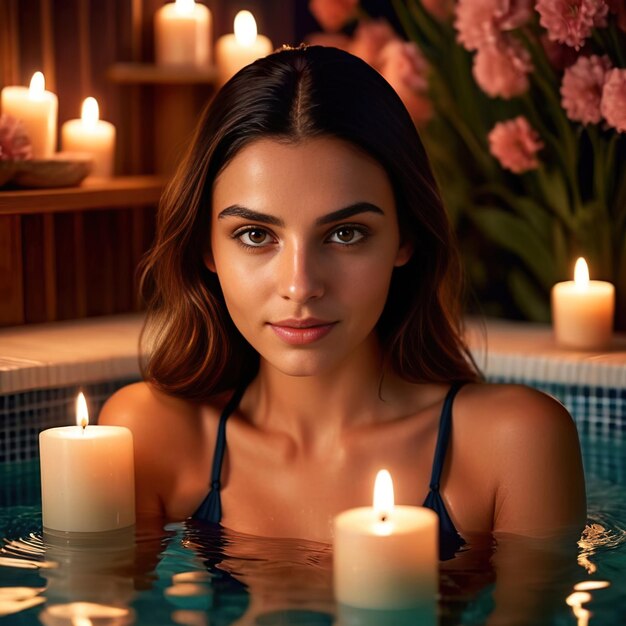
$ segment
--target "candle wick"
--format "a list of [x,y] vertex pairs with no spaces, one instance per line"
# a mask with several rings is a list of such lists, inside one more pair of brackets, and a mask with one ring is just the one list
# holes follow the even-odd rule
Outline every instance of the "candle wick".
[[386,522],[387,520],[387,516],[386,514],[382,514],[381,517],[381,522]]
[[83,432],[85,432],[87,424],[88,424],[87,420],[83,418],[81,421],[81,425]]

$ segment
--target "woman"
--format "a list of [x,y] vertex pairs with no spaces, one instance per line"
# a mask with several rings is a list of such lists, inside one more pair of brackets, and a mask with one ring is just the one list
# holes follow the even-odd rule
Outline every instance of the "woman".
[[386,466],[394,478],[397,503],[428,505],[440,514],[442,555],[447,557],[474,535],[497,532],[535,537],[567,533],[577,538],[586,518],[584,484],[576,428],[564,407],[547,396],[523,386],[484,384],[469,355],[459,328],[459,271],[451,231],[423,146],[401,100],[379,74],[357,58],[333,48],[312,47],[279,51],[244,68],[217,93],[201,120],[193,144],[161,202],[156,240],[145,267],[144,284],[152,287],[144,333],[151,346],[143,382],[122,389],[107,401],[99,423],[127,425],[134,433],[138,513],[176,520],[192,516],[255,535],[331,541],[333,515],[346,508],[369,504],[376,470]]

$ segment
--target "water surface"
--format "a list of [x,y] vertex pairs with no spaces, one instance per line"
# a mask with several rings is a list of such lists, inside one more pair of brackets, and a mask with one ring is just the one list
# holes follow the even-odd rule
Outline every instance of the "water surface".
[[[179,625],[198,626],[264,625],[297,626],[337,625],[346,626],[402,626],[429,621],[413,612],[369,612],[337,607],[332,595],[332,551],[329,545],[313,542],[256,537],[193,522],[156,526],[138,524],[135,534],[118,535],[98,544],[73,544],[42,534],[37,462],[0,467],[0,532],[3,539],[0,554],[0,625],[139,626]],[[588,489],[588,522],[580,541],[560,547],[553,542],[530,541],[515,537],[472,537],[470,548],[441,564],[438,621],[439,625],[524,624],[612,626],[623,622],[626,611],[626,446],[622,442],[582,441]]]

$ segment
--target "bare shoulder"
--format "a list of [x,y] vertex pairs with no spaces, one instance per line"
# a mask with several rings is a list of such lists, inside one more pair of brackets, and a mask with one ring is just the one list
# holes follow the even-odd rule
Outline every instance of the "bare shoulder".
[[139,382],[124,387],[115,392],[106,402],[100,413],[98,422],[102,424],[123,425],[132,429],[146,425],[150,423],[167,421],[168,418],[184,415],[194,411],[194,407],[189,402],[164,394],[147,382]]
[[578,528],[585,520],[585,499],[584,478],[577,429],[574,421],[564,406],[549,395],[522,385],[478,384],[469,386],[459,395],[458,425],[476,451],[476,463],[482,464],[483,475],[490,475],[494,480],[495,491],[494,530],[539,536],[549,534],[559,528]]
[[170,517],[176,519],[185,517],[185,504],[189,495],[181,486],[180,476],[187,477],[183,484],[191,484],[195,475],[202,476],[206,475],[207,453],[214,439],[217,407],[210,404],[198,403],[165,394],[149,383],[142,382],[129,385],[120,389],[109,398],[102,409],[98,420],[99,424],[125,426],[130,429],[133,435],[135,459],[135,476],[137,507],[137,513]]
[[559,401],[545,393],[530,387],[518,384],[498,384],[482,383],[468,386],[462,390],[462,397],[458,403],[460,416],[464,421],[469,420],[482,431],[486,430],[492,434],[523,436],[534,438],[538,435],[537,428],[544,437],[550,431],[556,433],[564,431],[576,433],[574,421],[567,410]]

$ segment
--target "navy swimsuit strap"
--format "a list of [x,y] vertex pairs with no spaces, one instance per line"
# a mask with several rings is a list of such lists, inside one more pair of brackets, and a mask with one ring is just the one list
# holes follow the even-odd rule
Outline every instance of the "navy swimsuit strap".
[[[457,382],[451,386],[445,398],[440,418],[439,428],[434,457],[429,492],[422,506],[429,508],[437,513],[439,517],[439,547],[440,559],[444,560],[452,558],[457,550],[466,543],[456,529],[447,511],[440,492],[440,481],[450,437],[452,424],[452,407],[455,396],[465,383]],[[210,491],[191,518],[217,524],[221,523],[222,513],[220,490],[221,486],[220,476],[226,447],[226,422],[228,418],[236,409],[247,387],[248,381],[237,388],[223,410],[220,417],[212,466]]]
[[457,550],[467,542],[460,536],[449,516],[440,492],[440,482],[451,432],[452,422],[452,407],[455,396],[465,383],[456,381],[450,388],[445,398],[441,414],[437,441],[436,445],[428,494],[422,506],[429,508],[437,513],[439,517],[439,529],[440,559],[445,560],[452,558]]
[[205,498],[192,517],[194,518],[216,523],[220,522],[222,517],[220,492],[221,484],[221,473],[226,446],[226,422],[228,417],[236,410],[249,382],[247,381],[236,389],[221,413],[218,428],[212,466],[210,491]]

